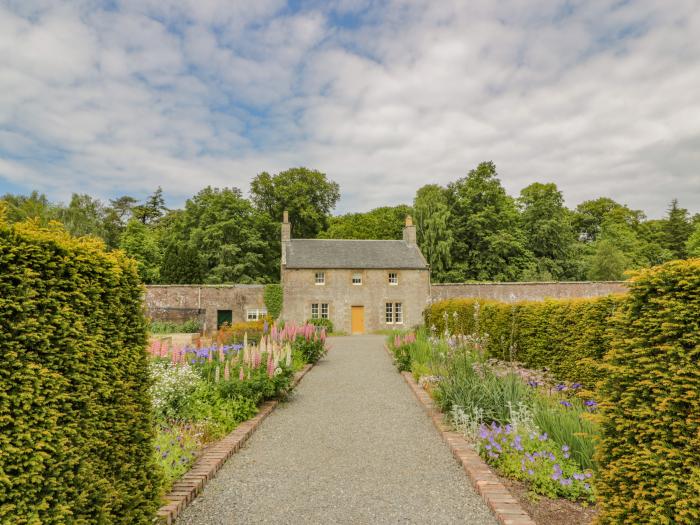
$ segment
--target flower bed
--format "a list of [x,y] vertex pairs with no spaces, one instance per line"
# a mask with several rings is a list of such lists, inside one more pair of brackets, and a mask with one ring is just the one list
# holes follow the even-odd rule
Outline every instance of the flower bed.
[[325,332],[307,324],[299,326],[290,323],[282,329],[265,324],[262,336],[256,344],[250,344],[245,334],[242,343],[232,343],[232,335],[225,331],[219,334],[218,341],[207,346],[187,347],[172,346],[162,341],[154,341],[149,350],[151,356],[150,369],[152,381],[153,410],[157,428],[157,435],[154,455],[164,474],[163,492],[167,491],[175,481],[187,471],[205,446],[231,432],[238,424],[254,416],[262,402],[282,396],[291,388],[294,373],[303,368],[305,364],[316,362],[326,351]]
[[519,365],[486,358],[483,341],[479,336],[432,337],[423,329],[415,333],[395,334],[389,338],[388,344],[400,369],[410,371],[416,380],[429,392],[440,409],[449,416],[452,423],[470,442],[483,459],[505,477],[525,482],[532,497],[564,498],[585,507],[595,501],[595,465],[593,459],[594,443],[599,432],[595,419],[596,403],[578,383],[558,383],[546,373],[534,372]]

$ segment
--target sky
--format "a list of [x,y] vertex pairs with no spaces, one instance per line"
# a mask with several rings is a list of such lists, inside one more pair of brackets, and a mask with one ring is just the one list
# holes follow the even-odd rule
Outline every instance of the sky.
[[569,205],[606,195],[657,218],[663,215],[673,197],[692,212],[700,212],[700,6],[696,0],[576,1],[534,0],[398,0],[256,1],[206,0],[112,0],[108,1],[0,0],[0,193],[39,190],[53,200],[68,200],[72,192],[87,193],[106,199],[128,194],[142,199],[160,185],[173,208],[207,185],[240,187],[246,193],[254,175],[299,166],[318,169],[340,184],[342,197],[336,213],[411,202],[417,188],[428,183],[446,184],[464,176],[481,161],[492,160],[507,191],[515,196],[531,182],[555,182]]

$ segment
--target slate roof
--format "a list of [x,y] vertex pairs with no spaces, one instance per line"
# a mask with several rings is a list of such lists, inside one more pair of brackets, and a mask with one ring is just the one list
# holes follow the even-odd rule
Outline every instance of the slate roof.
[[417,246],[408,244],[402,240],[341,240],[319,239],[292,239],[287,243],[285,256],[286,268],[327,269],[428,269],[427,263]]

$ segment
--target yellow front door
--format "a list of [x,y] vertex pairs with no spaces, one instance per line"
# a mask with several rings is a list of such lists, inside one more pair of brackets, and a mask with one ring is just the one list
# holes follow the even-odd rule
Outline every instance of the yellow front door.
[[352,334],[359,334],[364,333],[364,306],[351,306],[351,328]]

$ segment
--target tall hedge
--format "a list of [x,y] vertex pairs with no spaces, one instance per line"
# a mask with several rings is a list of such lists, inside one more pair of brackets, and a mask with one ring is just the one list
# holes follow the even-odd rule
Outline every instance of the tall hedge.
[[602,385],[603,440],[599,450],[598,460],[602,466],[597,487],[601,497],[599,522],[604,524],[623,523],[700,524],[700,258],[686,261],[676,261],[641,272],[632,281],[628,300],[614,317],[614,333],[611,350],[605,357],[606,379]]
[[142,290],[134,263],[119,253],[105,253],[101,241],[73,239],[60,229],[40,229],[29,224],[9,226],[0,219],[0,348],[3,354],[0,369],[0,522],[22,524],[118,523],[129,524],[151,523],[158,505],[159,477],[153,458],[154,431],[150,417],[149,381],[145,351],[146,327],[142,309]]
[[491,356],[509,360],[514,359],[534,368],[548,368],[557,379],[579,382],[592,386],[600,376],[598,364],[609,347],[607,332],[607,321],[622,301],[621,296],[607,296],[593,299],[551,300],[536,302],[522,302],[513,304],[472,299],[454,299],[437,302],[428,307],[424,313],[426,327],[440,333],[447,331],[454,333],[486,335],[486,349]]

